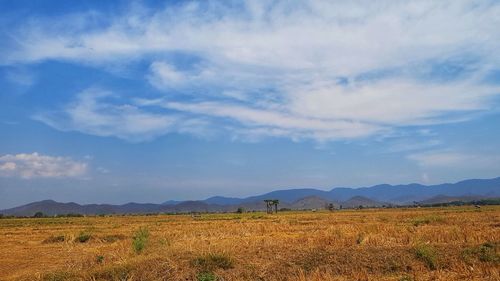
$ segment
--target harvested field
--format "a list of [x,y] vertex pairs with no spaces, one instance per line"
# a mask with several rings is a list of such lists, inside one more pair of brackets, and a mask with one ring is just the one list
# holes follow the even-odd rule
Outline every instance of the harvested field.
[[478,209],[471,207],[445,208],[348,210],[329,212],[284,212],[273,215],[258,213],[232,214],[204,214],[198,217],[186,215],[125,216],[68,218],[0,219],[0,280],[400,280],[500,280],[500,206],[491,206]]

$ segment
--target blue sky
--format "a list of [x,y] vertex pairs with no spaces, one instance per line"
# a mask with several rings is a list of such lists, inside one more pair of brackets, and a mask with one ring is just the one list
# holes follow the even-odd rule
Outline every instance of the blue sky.
[[173,199],[202,199],[213,195],[246,196],[283,188],[310,187],[325,189],[341,186],[357,187],[383,183],[395,184],[417,182],[427,184],[500,176],[500,3],[495,1],[255,1],[0,1],[0,209],[42,199],[88,203],[161,202]]

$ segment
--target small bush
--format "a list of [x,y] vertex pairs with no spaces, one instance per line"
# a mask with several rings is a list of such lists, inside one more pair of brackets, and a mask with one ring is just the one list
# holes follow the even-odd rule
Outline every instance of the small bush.
[[77,237],[76,237],[75,241],[82,243],[84,243],[88,242],[91,238],[92,236],[90,232],[86,231],[81,231]]
[[100,255],[96,256],[96,261],[98,264],[102,264],[104,261],[104,256]]
[[197,276],[197,281],[215,281],[217,280],[217,276],[214,273],[210,272],[202,272],[204,273],[199,273]]
[[500,256],[497,252],[498,244],[492,243],[485,243],[479,246],[467,248],[462,251],[462,257],[466,263],[472,263],[474,259],[483,262],[487,262],[500,263]]
[[59,235],[57,236],[51,236],[44,240],[43,242],[44,244],[53,243],[57,243],[64,242],[65,240],[65,236],[63,235]]
[[495,244],[489,243],[485,243],[479,247],[479,260],[485,262],[496,262],[496,263],[500,262],[500,255],[496,253],[496,248]]
[[433,270],[437,269],[437,254],[436,250],[432,246],[424,244],[419,244],[421,245],[417,245],[414,249],[414,252],[417,258],[424,262],[429,269]]
[[146,228],[139,228],[135,233],[133,237],[132,245],[134,250],[137,254],[140,254],[144,250],[147,245],[149,237],[149,230]]
[[209,272],[213,271],[217,269],[228,269],[233,268],[233,261],[228,255],[224,254],[214,254],[212,253],[210,254],[198,257],[191,262],[203,272]]

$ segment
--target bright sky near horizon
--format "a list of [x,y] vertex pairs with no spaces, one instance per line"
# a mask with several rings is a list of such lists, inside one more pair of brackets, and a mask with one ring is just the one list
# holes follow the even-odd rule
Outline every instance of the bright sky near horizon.
[[278,189],[305,187],[324,189],[340,186],[358,187],[382,183],[394,184],[416,182],[429,184],[500,176],[500,1],[494,1],[124,1],[0,0],[0,209],[44,199],[90,203],[161,202],[173,199],[203,199],[212,195],[247,196]]

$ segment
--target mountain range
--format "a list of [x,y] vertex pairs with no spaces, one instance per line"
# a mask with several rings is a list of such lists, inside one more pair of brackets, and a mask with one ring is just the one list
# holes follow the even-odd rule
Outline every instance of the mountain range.
[[418,201],[424,204],[444,203],[454,201],[470,201],[485,198],[493,198],[500,197],[500,177],[491,179],[476,179],[466,180],[455,183],[448,183],[428,186],[419,184],[395,185],[384,184],[359,188],[335,188],[329,191],[308,188],[279,190],[260,195],[243,198],[216,196],[204,200],[194,201],[178,201],[170,200],[161,204],[139,203],[128,203],[123,205],[97,204],[82,205],[75,203],[62,203],[51,200],[40,201],[9,209],[0,210],[1,215],[30,216],[37,212],[42,212],[47,215],[68,214],[114,214],[137,213],[175,213],[198,212],[230,212],[242,207],[246,210],[265,210],[264,199],[276,199],[280,200],[279,208],[296,209],[319,209],[331,204],[335,207],[351,208],[360,206],[367,207],[374,207],[386,205],[411,205]]

